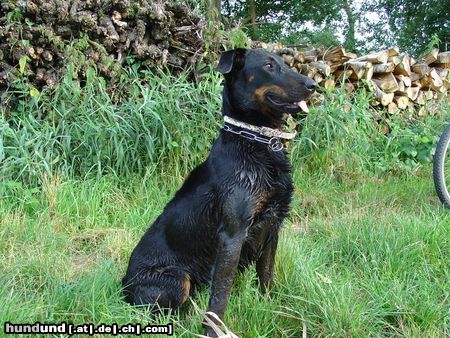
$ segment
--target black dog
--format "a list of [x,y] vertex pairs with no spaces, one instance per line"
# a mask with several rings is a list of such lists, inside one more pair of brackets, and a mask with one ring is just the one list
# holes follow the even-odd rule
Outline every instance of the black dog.
[[[236,49],[222,53],[217,70],[225,76],[222,114],[230,119],[213,145],[209,157],[191,173],[175,196],[148,230],[132,253],[126,275],[123,279],[126,300],[132,304],[157,304],[162,308],[176,308],[185,302],[192,289],[201,284],[212,283],[208,309],[222,318],[224,313],[237,268],[244,268],[255,261],[261,289],[265,291],[271,285],[274,259],[280,227],[288,212],[293,190],[290,165],[279,138],[267,134],[273,133],[284,124],[283,116],[287,113],[293,114],[307,109],[305,101],[316,88],[316,83],[308,78],[290,70],[279,57],[264,50]],[[258,133],[249,130],[262,130],[257,127],[269,127]]]

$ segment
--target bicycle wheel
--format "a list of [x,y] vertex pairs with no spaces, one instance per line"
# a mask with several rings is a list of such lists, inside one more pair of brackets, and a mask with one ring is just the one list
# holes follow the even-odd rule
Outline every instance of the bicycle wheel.
[[450,185],[450,124],[445,130],[441,136],[436,148],[434,159],[433,168],[433,177],[436,191],[439,198],[446,208],[450,208],[450,192],[449,194]]

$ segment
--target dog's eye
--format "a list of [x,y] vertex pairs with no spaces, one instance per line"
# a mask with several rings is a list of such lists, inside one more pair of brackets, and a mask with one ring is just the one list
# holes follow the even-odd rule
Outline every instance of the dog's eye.
[[264,67],[268,69],[273,69],[274,66],[273,65],[271,62],[266,62],[268,63],[265,63]]

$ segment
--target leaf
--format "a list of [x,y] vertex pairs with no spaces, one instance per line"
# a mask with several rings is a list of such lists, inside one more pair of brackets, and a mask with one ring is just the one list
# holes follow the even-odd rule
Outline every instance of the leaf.
[[412,157],[416,157],[417,155],[417,150],[411,146],[410,146],[403,148],[403,152],[407,155],[411,156]]
[[20,74],[24,74],[26,65],[28,61],[28,57],[25,55],[21,56],[21,57],[19,61],[19,68]]
[[34,87],[30,89],[30,96],[34,98],[38,98],[40,95],[40,94],[39,90]]

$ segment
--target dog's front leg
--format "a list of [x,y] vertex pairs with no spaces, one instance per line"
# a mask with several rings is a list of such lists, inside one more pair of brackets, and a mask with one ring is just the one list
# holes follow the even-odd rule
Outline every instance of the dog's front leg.
[[[223,319],[224,314],[239,261],[241,249],[245,238],[245,236],[231,236],[224,231],[219,234],[219,247],[217,253],[214,269],[211,287],[211,291],[208,308],[208,312],[213,312]],[[206,326],[206,334],[210,337],[217,337],[217,335],[211,327]],[[215,320],[210,317],[213,321]]]
[[[208,308],[208,311],[213,312],[220,318],[223,319],[224,314],[239,261],[242,247],[246,237],[250,220],[249,206],[245,203],[248,199],[245,193],[241,191],[235,191],[223,202],[223,208],[222,221],[218,235],[218,246],[212,275],[211,290]],[[216,335],[210,327],[207,327],[207,336],[216,337]]]
[[222,231],[219,235],[219,245],[215,262],[210,295],[208,310],[209,311],[216,313],[222,320],[228,300],[231,288],[236,272],[239,261],[242,246],[245,239],[245,234],[237,233],[231,235],[226,231]]

